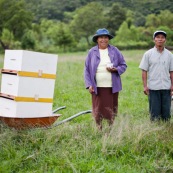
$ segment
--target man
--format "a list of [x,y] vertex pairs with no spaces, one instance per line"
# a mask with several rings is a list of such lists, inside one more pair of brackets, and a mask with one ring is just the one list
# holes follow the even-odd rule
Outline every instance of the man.
[[142,78],[144,90],[144,94],[148,95],[149,101],[149,105],[150,117],[151,121],[157,120],[161,120],[166,121],[170,120],[171,114],[170,116],[171,108],[171,97],[173,90],[173,56],[171,52],[164,47],[166,40],[167,35],[165,31],[160,30],[155,32],[154,31],[153,38],[155,44],[154,48],[153,48],[149,50],[144,54],[141,62],[139,67],[142,71]]

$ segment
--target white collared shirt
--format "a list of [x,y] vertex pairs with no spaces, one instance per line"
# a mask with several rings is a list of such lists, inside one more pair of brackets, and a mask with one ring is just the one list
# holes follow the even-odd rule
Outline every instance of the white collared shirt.
[[143,57],[139,66],[139,68],[148,72],[148,88],[152,90],[170,89],[171,86],[170,71],[173,71],[173,55],[170,51],[165,48],[164,49],[161,53],[158,51],[156,47],[155,47],[144,53]]

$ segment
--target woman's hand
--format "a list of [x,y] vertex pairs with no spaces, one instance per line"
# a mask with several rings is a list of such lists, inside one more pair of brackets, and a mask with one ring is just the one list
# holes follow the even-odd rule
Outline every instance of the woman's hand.
[[94,89],[91,85],[89,88],[89,91],[91,94],[94,93]]
[[107,67],[106,69],[110,72],[117,72],[117,68],[115,67]]

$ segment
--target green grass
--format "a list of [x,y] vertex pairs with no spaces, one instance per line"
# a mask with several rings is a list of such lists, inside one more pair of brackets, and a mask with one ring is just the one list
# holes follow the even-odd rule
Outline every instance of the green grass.
[[[149,118],[147,97],[143,94],[143,90],[141,78],[141,72],[138,67],[144,51],[122,51],[127,63],[128,69],[122,76],[123,89],[120,93],[119,98],[119,114],[110,130],[105,120],[104,127],[102,132],[98,131],[91,114],[85,114],[59,126],[54,127],[51,129],[32,129],[21,131],[10,129],[1,123],[0,128],[0,172],[5,173],[84,173],[157,173],[169,173],[173,172],[173,123],[150,123]],[[53,109],[63,106],[67,108],[59,111],[62,116],[56,121],[58,122],[79,112],[91,109],[91,99],[89,94],[84,85],[83,76],[84,61],[87,53],[79,53],[75,54],[60,54],[59,58],[55,88]]]

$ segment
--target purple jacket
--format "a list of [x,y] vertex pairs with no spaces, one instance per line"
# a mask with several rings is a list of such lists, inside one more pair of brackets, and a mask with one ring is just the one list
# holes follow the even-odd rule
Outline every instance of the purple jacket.
[[[117,68],[118,72],[112,73],[112,93],[114,93],[118,92],[123,89],[122,88],[121,80],[120,75],[126,71],[127,66],[123,56],[119,50],[115,47],[111,45],[108,45],[108,52],[111,62],[112,64],[113,62],[113,66]],[[91,48],[86,58],[85,65],[84,76],[86,89],[90,88],[89,87],[89,86],[93,86],[94,88],[95,94],[97,94],[97,87],[95,77],[98,65],[99,65],[100,61],[100,55],[98,47],[98,45],[96,46]]]

